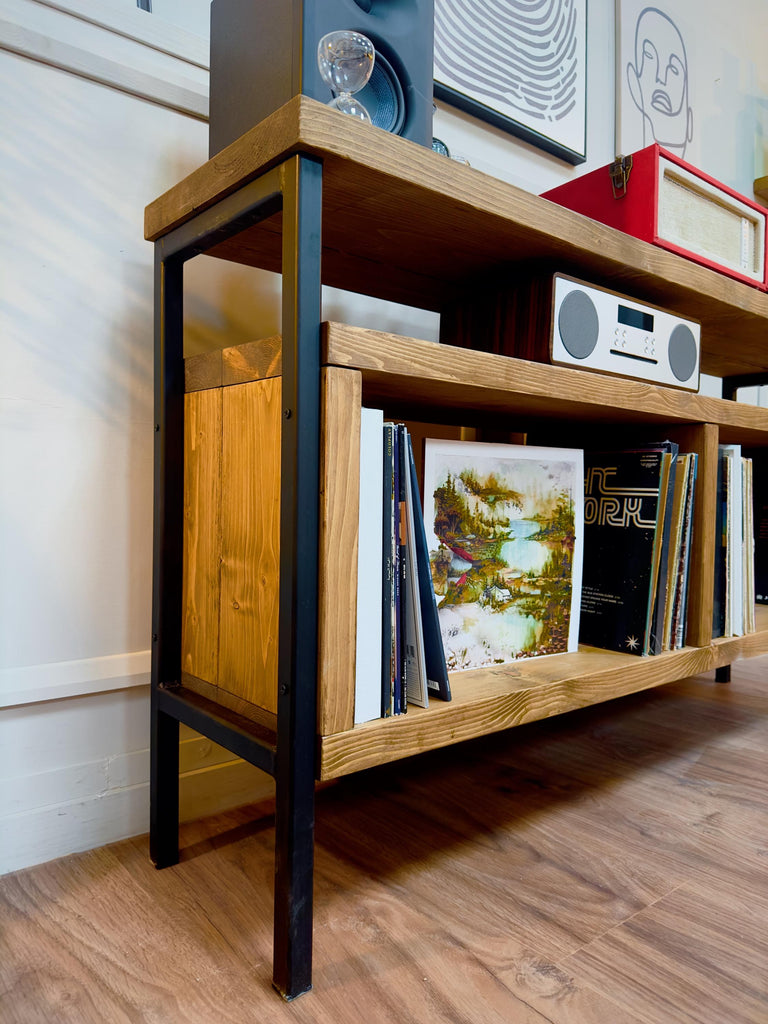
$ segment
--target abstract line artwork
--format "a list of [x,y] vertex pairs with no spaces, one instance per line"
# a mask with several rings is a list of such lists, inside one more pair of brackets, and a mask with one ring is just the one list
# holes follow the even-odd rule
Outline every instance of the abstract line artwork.
[[617,5],[618,39],[617,152],[628,153],[655,142],[687,160],[686,151],[694,136],[694,115],[691,97],[690,66],[682,29],[666,11],[654,6],[644,6],[635,1],[624,0]]
[[435,39],[434,72],[436,97],[510,132],[576,165],[585,159],[586,97],[586,0],[435,0]]

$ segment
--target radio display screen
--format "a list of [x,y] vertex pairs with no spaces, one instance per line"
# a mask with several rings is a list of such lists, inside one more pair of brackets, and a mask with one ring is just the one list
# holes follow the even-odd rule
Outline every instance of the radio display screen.
[[618,304],[618,322],[626,326],[634,327],[647,332],[653,332],[654,318],[652,314],[631,308]]

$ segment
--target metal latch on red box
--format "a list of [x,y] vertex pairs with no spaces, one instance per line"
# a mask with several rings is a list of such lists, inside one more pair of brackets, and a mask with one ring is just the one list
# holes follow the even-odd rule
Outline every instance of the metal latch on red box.
[[632,155],[627,156],[617,155],[613,163],[609,165],[609,171],[614,199],[621,199],[626,195],[627,187],[632,167]]

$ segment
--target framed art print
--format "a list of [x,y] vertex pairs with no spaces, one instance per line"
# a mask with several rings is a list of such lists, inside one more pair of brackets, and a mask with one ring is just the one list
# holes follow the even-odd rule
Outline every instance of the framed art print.
[[583,454],[581,450],[427,439],[425,443],[424,518],[430,566],[448,671],[468,669],[545,655],[576,651],[578,642],[583,549],[584,497]]
[[586,38],[587,0],[435,0],[434,77],[434,96],[575,165],[586,160]]

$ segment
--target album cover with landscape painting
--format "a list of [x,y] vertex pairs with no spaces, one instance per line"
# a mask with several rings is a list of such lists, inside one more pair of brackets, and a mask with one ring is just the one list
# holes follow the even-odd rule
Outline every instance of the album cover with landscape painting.
[[432,576],[448,670],[467,669],[576,650],[578,641],[583,539],[583,452],[578,450],[428,439],[425,443],[424,516]]

